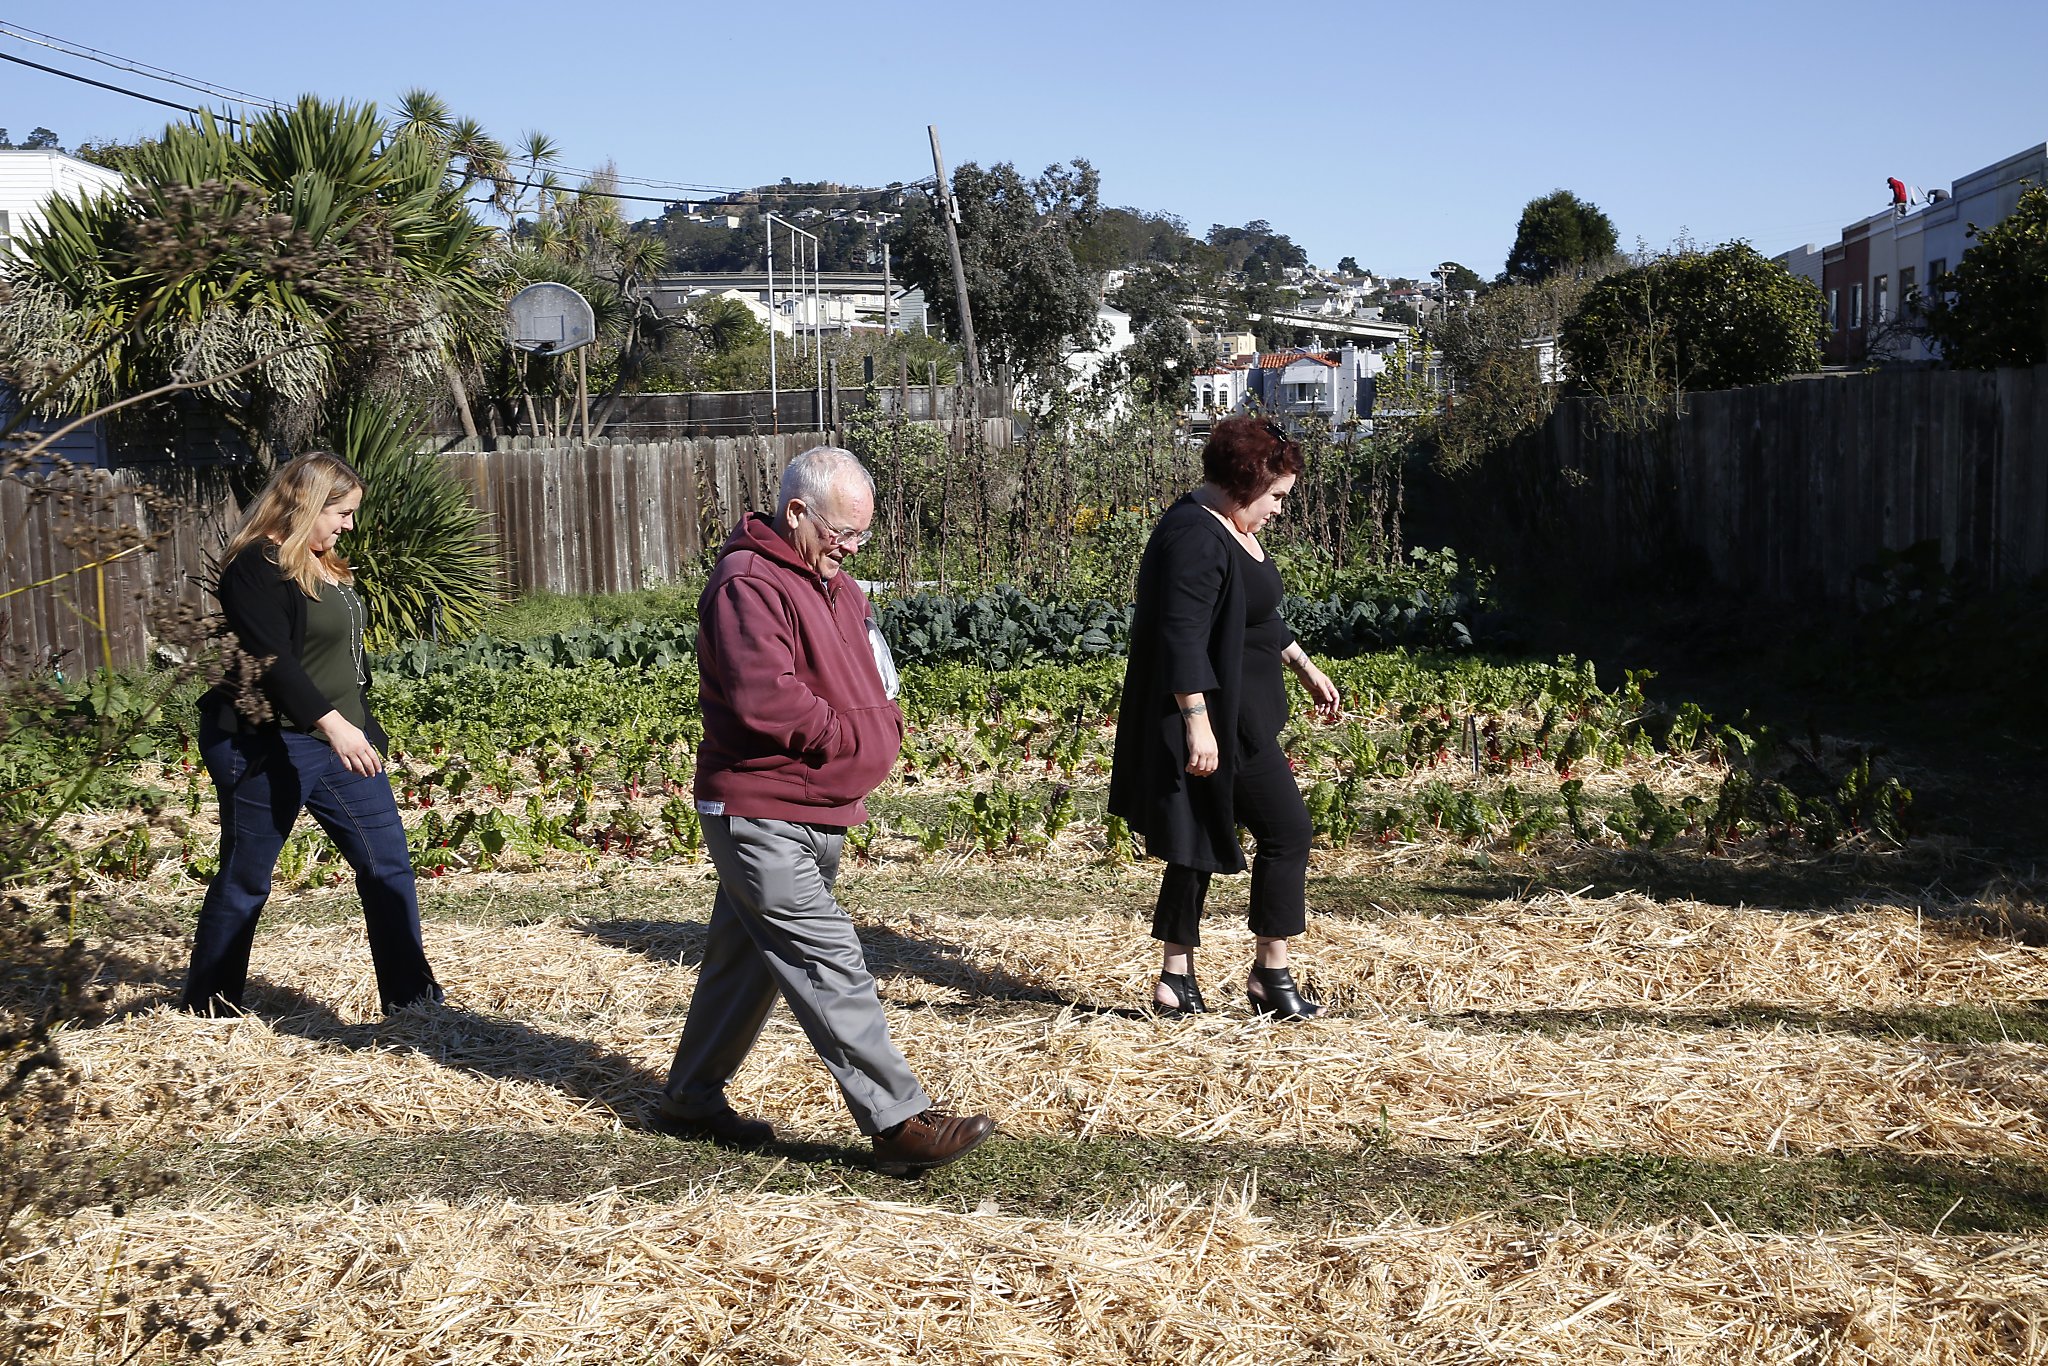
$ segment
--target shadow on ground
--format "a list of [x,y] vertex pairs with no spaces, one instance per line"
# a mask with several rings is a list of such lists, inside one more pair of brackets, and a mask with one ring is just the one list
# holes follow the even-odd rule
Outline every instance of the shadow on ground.
[[[1137,1008],[1107,1006],[1076,998],[1006,970],[976,962],[966,945],[905,934],[880,925],[860,924],[857,931],[869,969],[877,977],[908,976],[964,995],[966,1001],[896,1001],[900,1004],[949,1013],[970,1013],[991,1004],[1035,1004],[1087,1013],[1139,1019],[1150,1017]],[[707,930],[705,922],[642,919],[578,921],[571,927],[612,947],[626,949],[662,961],[691,967],[701,963]]]

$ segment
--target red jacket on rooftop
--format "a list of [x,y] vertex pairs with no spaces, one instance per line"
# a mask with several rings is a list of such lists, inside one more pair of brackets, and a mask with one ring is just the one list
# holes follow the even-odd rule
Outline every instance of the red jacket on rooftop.
[[859,585],[844,571],[823,580],[762,514],[751,514],[736,527],[723,548],[699,604],[700,701],[705,727],[693,789],[701,809],[713,814],[847,827],[867,820],[863,798],[886,778],[900,751],[903,731],[901,712],[886,696],[867,636],[868,602]]

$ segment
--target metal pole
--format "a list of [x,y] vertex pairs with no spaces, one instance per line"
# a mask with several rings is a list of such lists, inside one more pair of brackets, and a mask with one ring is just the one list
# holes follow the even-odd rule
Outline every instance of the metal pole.
[[825,375],[822,339],[822,297],[819,266],[820,262],[818,239],[814,237],[812,244],[812,262],[813,298],[812,319],[817,391],[817,404],[820,426],[824,426],[825,408],[824,396],[825,388]]
[[770,334],[771,431],[779,435],[779,390],[775,328],[773,233],[774,215],[763,214],[766,239],[768,329]]
[[927,125],[936,173],[936,192],[947,238],[970,381],[978,392],[981,383],[981,374],[968,294],[956,228],[957,208],[944,167],[936,125]]
[[883,311],[884,341],[891,330],[892,292],[890,246],[884,241],[882,248],[882,262],[884,269]]

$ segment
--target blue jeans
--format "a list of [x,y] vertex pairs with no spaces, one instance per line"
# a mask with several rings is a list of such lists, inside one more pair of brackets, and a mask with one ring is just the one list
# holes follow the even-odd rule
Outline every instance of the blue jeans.
[[220,866],[201,908],[182,1007],[208,1014],[240,1013],[257,920],[269,894],[278,856],[302,809],[310,811],[356,873],[381,1000],[386,1011],[441,995],[424,953],[414,874],[403,828],[388,777],[351,774],[328,745],[315,736],[270,725],[228,733],[206,723],[200,732],[200,752],[219,796],[221,813]]

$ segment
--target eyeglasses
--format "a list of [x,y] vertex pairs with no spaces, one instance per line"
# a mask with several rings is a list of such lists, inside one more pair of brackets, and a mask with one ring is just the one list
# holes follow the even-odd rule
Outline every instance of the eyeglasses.
[[856,552],[873,538],[873,531],[863,531],[852,528],[835,528],[826,523],[808,508],[803,508],[802,514],[811,518],[834,547],[845,548],[849,553]]
[[1262,422],[1263,429],[1283,448],[1295,444],[1294,439],[1290,436],[1277,424],[1270,421]]

